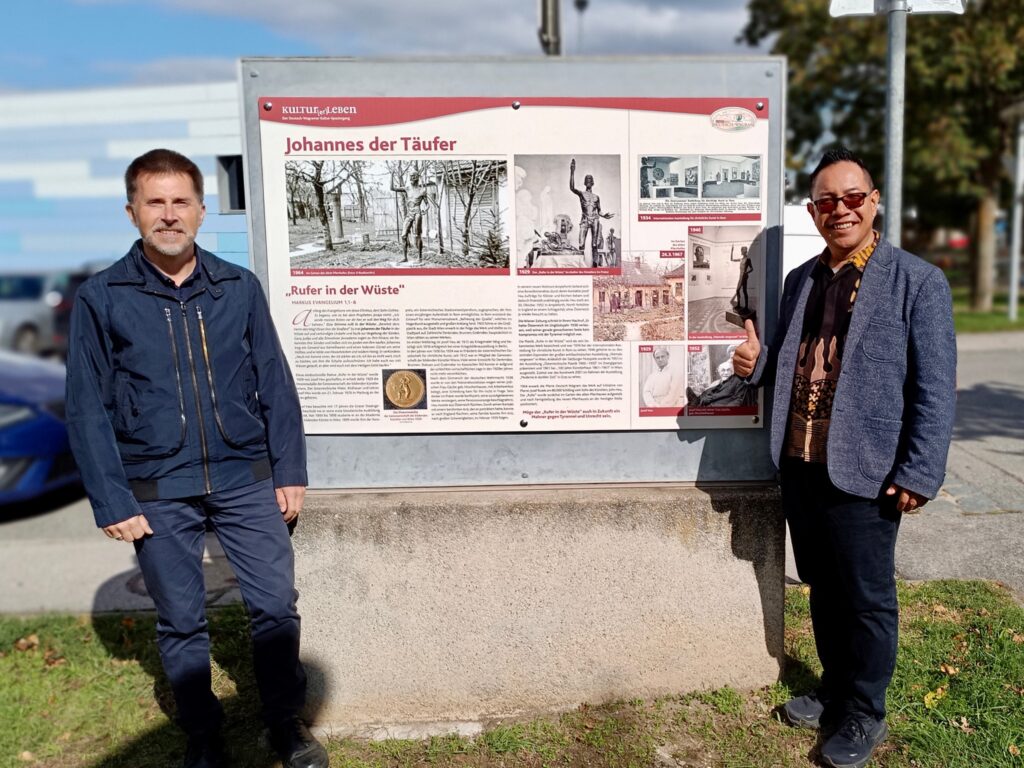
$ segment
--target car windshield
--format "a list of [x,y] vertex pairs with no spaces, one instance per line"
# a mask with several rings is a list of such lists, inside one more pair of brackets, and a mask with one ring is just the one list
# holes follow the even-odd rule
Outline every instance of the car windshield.
[[38,299],[42,296],[45,280],[44,276],[9,276],[0,276],[0,300],[27,300]]

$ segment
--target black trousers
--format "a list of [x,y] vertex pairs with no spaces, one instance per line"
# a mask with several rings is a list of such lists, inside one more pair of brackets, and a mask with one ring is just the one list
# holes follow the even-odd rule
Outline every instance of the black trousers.
[[272,726],[298,713],[305,701],[306,674],[299,660],[300,626],[294,582],[294,558],[287,528],[276,502],[273,481],[269,479],[238,489],[217,492],[200,498],[143,502],[141,506],[155,534],[134,543],[146,586],[157,608],[157,641],[163,665],[175,696],[179,723],[188,734],[216,729],[223,718],[221,706],[211,689],[210,643],[205,610],[206,596],[202,566],[206,521],[210,520],[235,574],[250,615],[254,670],[266,724]]
[[898,611],[894,559],[896,538],[901,518],[892,496],[867,499],[846,493],[832,485],[825,465],[783,458],[781,476],[783,506],[790,529],[793,551],[800,579],[810,587],[810,609],[817,651],[823,667],[821,695],[830,714],[860,712],[880,719],[885,716],[885,694],[895,669],[898,631]]

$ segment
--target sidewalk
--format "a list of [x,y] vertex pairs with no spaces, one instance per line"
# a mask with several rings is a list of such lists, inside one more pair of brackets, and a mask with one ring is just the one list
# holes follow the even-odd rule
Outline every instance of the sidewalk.
[[[964,335],[958,339],[958,411],[946,482],[939,498],[927,505],[921,514],[904,516],[897,548],[897,572],[902,579],[983,578],[1003,582],[1024,602],[1024,333]],[[0,592],[0,613],[81,612],[151,609],[131,546],[106,540],[94,527],[88,503],[82,499],[45,513],[0,523],[0,579],[5,586]],[[239,599],[234,579],[214,538],[208,536],[207,583],[210,602],[221,604]],[[789,559],[786,575],[795,580],[796,571]]]
[[965,335],[958,338],[959,357],[957,419],[947,467],[946,482],[939,496],[918,515],[905,516],[897,548],[897,572],[905,579],[964,578],[985,578],[1003,582],[1024,602],[1024,333],[1015,333]]

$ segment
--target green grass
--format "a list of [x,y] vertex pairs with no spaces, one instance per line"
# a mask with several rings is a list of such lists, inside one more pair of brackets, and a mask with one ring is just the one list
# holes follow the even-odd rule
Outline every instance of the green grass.
[[[779,683],[746,693],[728,687],[647,701],[635,699],[598,706],[583,705],[569,713],[495,725],[474,739],[445,735],[422,741],[336,739],[328,744],[333,768],[411,768],[425,766],[475,766],[481,768],[528,768],[594,766],[649,768],[669,754],[685,765],[758,768],[814,765],[815,734],[784,727],[774,714],[775,706],[815,685],[818,673],[805,591],[789,589],[786,604],[786,670]],[[169,718],[172,706],[151,640],[153,618],[137,616],[0,618],[0,767],[43,766],[50,768],[153,768],[179,764],[183,740]],[[1024,612],[1003,589],[985,582],[933,582],[900,586],[902,613],[898,670],[889,694],[891,736],[872,764],[881,768],[1024,768],[1024,676]],[[261,744],[244,612],[237,606],[212,613],[216,688],[228,714],[227,740],[236,765],[248,768],[272,768],[278,764]]]
[[969,288],[955,285],[952,289],[953,298],[954,325],[957,333],[999,332],[1016,330],[1024,332],[1024,295],[1021,296],[1018,306],[1018,319],[1012,322],[1008,317],[1008,294],[997,292],[994,298],[992,311],[987,313],[975,312],[970,309]]

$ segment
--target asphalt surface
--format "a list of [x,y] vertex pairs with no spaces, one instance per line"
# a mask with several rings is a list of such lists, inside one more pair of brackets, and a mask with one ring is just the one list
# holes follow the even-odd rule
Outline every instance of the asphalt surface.
[[[939,497],[919,514],[904,516],[897,548],[897,572],[902,579],[974,578],[992,579],[1007,585],[1024,603],[1024,333],[964,335],[958,339],[958,413],[945,484]],[[131,545],[109,540],[94,527],[91,512],[80,490],[44,500],[30,508],[0,511],[0,613],[75,612],[151,609]],[[207,588],[211,604],[238,600],[234,579],[216,542],[208,536]],[[790,559],[786,575],[797,578]]]

